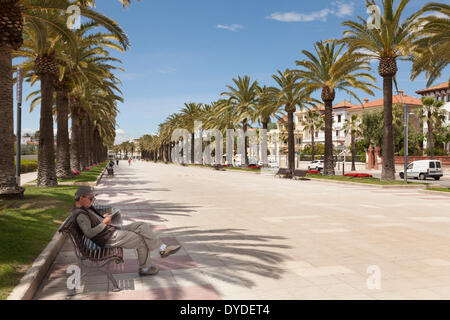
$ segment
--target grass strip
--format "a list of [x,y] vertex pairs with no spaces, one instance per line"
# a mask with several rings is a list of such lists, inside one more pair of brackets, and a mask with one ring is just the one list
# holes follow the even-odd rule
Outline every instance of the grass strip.
[[[352,182],[365,184],[386,185],[404,185],[404,181],[381,181],[381,179],[375,178],[361,178],[357,177],[341,176],[324,176],[321,174],[313,174],[309,173],[308,172],[307,177],[311,178],[315,178],[319,179],[337,181]],[[408,185],[423,185],[422,183],[408,182]]]
[[443,188],[433,187],[429,187],[431,188],[427,188],[427,190],[435,191],[444,192],[450,192],[450,188]]
[[101,164],[95,167],[92,167],[89,171],[85,171],[81,172],[81,174],[70,178],[66,178],[58,179],[59,182],[75,182],[73,183],[82,182],[94,182],[96,181],[98,177],[105,168],[108,165],[109,161],[106,161]]

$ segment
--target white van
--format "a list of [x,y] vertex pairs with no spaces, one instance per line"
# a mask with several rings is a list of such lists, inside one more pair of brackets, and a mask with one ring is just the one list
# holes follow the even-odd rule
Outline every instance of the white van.
[[[408,165],[407,170],[407,178],[417,178],[421,180],[424,180],[429,177],[438,180],[443,176],[443,172],[442,168],[441,161],[437,160],[421,160],[419,161],[415,161]],[[404,169],[400,173],[400,178],[403,179],[404,177]]]

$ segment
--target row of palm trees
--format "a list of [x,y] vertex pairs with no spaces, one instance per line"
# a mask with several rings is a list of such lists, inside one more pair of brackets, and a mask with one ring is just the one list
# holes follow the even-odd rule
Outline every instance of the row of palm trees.
[[[411,80],[425,72],[430,84],[440,76],[450,60],[450,6],[442,3],[428,3],[422,9],[403,19],[405,9],[409,5],[410,0],[401,0],[395,9],[393,0],[384,0],[382,4],[379,28],[371,28],[363,18],[359,17],[359,21],[346,21],[342,24],[346,28],[342,38],[316,42],[314,46],[315,52],[303,51],[304,59],[296,62],[298,69],[279,72],[272,77],[278,86],[274,87],[260,86],[257,81],[252,82],[248,76],[233,78],[234,86],[227,86],[228,91],[221,93],[223,98],[208,105],[192,103],[186,104],[180,113],[172,114],[159,126],[159,134],[144,136],[141,140],[141,150],[152,159],[170,161],[170,151],[174,144],[171,140],[171,133],[177,128],[187,128],[194,136],[194,120],[203,121],[205,129],[215,129],[224,130],[240,127],[246,132],[251,123],[260,122],[265,129],[272,116],[287,114],[288,121],[288,165],[290,170],[294,170],[294,127],[293,116],[296,109],[320,103],[325,107],[324,116],[325,142],[324,175],[334,175],[332,135],[332,107],[337,91],[341,91],[352,96],[362,104],[355,90],[360,90],[370,95],[374,94],[376,78],[371,74],[370,60],[375,59],[379,61],[378,73],[383,79],[384,116],[382,180],[387,181],[395,180],[395,173],[392,100],[393,96],[393,85],[397,71],[397,60],[412,60]],[[356,118],[353,120],[353,128],[349,125],[348,132],[355,131]],[[313,98],[313,93],[320,93],[321,101]],[[367,0],[366,5],[376,5],[375,0]],[[248,156],[245,152],[245,164],[248,164]],[[192,151],[192,163],[195,158]],[[245,145],[247,151],[247,139]]]
[[[0,197],[20,196],[25,190],[16,184],[13,155],[14,150],[13,133],[13,75],[18,67],[22,68],[25,80],[31,84],[40,83],[40,89],[30,94],[26,99],[31,100],[31,109],[40,104],[40,133],[38,157],[38,186],[57,186],[57,178],[71,176],[73,171],[80,171],[106,158],[108,145],[113,145],[115,137],[116,117],[118,112],[117,103],[122,101],[119,85],[120,81],[113,73],[120,68],[115,65],[119,60],[110,56],[108,48],[124,51],[129,47],[129,41],[125,33],[115,21],[91,9],[94,1],[81,0],[77,1],[59,0],[0,0],[0,114],[0,173]],[[82,15],[89,20],[77,30],[68,29],[66,10],[70,5],[78,5]],[[53,115],[57,120],[56,156],[54,150]],[[69,116],[72,124],[70,142],[68,123]],[[12,66],[13,58],[19,58],[20,64]],[[122,1],[123,5],[129,5],[128,1]]]

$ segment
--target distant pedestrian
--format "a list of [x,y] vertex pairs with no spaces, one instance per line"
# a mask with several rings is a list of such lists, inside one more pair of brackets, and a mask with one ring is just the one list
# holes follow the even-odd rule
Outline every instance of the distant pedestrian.
[[118,167],[119,163],[119,159],[116,159],[116,164]]
[[131,166],[131,163],[132,159],[130,157],[128,160],[129,166]]

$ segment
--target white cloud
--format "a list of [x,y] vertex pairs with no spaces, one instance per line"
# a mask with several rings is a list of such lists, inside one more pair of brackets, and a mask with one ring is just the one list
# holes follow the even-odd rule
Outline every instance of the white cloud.
[[122,129],[116,129],[116,134],[120,135],[125,134],[125,131]]
[[165,68],[163,69],[158,69],[157,72],[164,75],[167,74],[169,74],[177,71],[176,70],[175,68]]
[[348,3],[341,1],[337,1],[331,3],[331,8],[325,8],[321,10],[310,13],[290,12],[276,12],[271,14],[271,15],[265,18],[275,20],[282,22],[301,22],[322,21],[326,21],[329,15],[334,15],[340,18],[353,15],[354,7],[353,1]]
[[233,32],[237,32],[240,29],[244,29],[244,26],[238,24],[226,25],[220,25],[220,24],[216,26],[216,28],[221,29],[228,30]]

